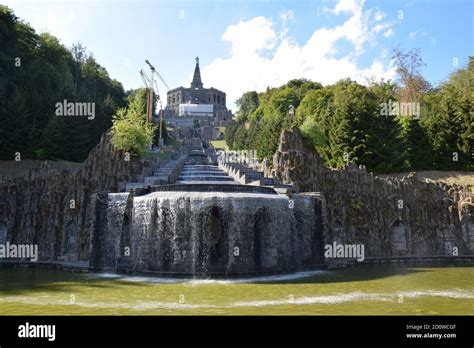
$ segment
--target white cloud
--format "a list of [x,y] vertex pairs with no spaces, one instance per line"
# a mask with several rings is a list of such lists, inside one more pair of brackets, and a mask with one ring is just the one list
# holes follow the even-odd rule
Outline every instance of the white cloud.
[[380,21],[387,16],[386,15],[384,12],[378,11],[377,11],[374,16],[374,18],[376,21]]
[[276,42],[276,34],[272,27],[272,22],[264,17],[260,16],[254,18],[247,22],[241,21],[236,25],[229,26],[222,36],[223,40],[232,42],[232,52],[233,56],[242,57],[255,54],[264,49],[272,49]]
[[293,20],[294,18],[294,11],[292,10],[288,10],[280,15],[280,19],[284,22],[288,21],[289,20]]
[[383,35],[385,36],[383,37],[389,37],[394,35],[394,32],[392,28],[388,29],[387,31],[385,31]]
[[[358,59],[363,55],[366,44],[376,45],[376,39],[382,35],[387,37],[393,35],[392,24],[381,22],[380,13],[373,15],[371,10],[363,10],[364,1],[350,0],[341,0],[330,12],[336,15],[343,13],[351,15],[341,25],[316,29],[305,44],[300,44],[287,35],[285,24],[288,18],[284,16],[279,18],[283,23],[281,31],[277,33],[273,22],[269,19],[261,16],[229,26],[222,36],[222,39],[231,43],[231,56],[227,58],[218,58],[201,68],[206,87],[212,86],[226,91],[230,104],[247,91],[252,90],[263,91],[268,86],[279,86],[294,78],[306,78],[326,84],[348,77],[365,84],[367,78],[371,77],[388,79],[394,76],[395,70],[392,64],[384,64],[385,57],[381,56],[373,60],[367,68],[358,67]],[[336,43],[340,40],[345,40],[353,46],[353,52],[341,57],[336,57],[337,52]]]
[[[4,0],[1,2],[14,10],[16,16],[25,20],[38,32],[47,32],[60,39],[64,45],[69,46],[76,42],[81,41],[82,36],[90,25],[90,21],[89,17],[90,11],[89,7],[81,3],[72,1],[32,1]],[[49,6],[45,3],[50,3],[53,5]]]
[[337,15],[341,13],[342,12],[347,13],[351,13],[355,14],[361,10],[365,1],[366,0],[357,1],[359,0],[340,0],[332,11],[330,10],[332,12]]
[[393,27],[393,23],[389,22],[382,22],[384,23],[376,24],[373,28],[371,33],[378,34],[386,29],[385,34],[387,31],[390,32],[389,36],[394,32],[392,28]]
[[294,13],[292,10],[288,10],[288,11],[281,14],[280,13],[280,18],[282,25],[282,27],[280,35],[280,39],[284,39],[286,36],[288,32],[288,25],[287,25],[289,21],[293,21],[294,19]]
[[427,38],[432,45],[436,45],[437,41],[436,38],[431,35],[426,31],[422,30],[417,30],[413,32],[410,32],[409,34],[409,38],[410,40],[414,40],[418,38],[420,39]]

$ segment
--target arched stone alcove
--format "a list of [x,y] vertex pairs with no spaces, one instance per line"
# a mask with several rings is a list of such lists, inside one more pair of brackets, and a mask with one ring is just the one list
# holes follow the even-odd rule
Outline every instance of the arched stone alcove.
[[78,229],[77,225],[75,221],[72,220],[67,223],[66,228],[65,248],[65,252],[69,257],[74,256],[72,255],[77,256],[78,250],[77,251],[78,245]]
[[343,226],[340,220],[336,219],[331,226],[332,232],[333,241],[330,242],[336,241],[338,243],[342,243],[344,240],[343,230]]
[[199,245],[199,255],[197,261],[197,267],[198,272],[206,273],[209,271],[215,271],[220,269],[225,262],[225,256],[224,256],[222,244],[224,232],[223,225],[224,224],[223,219],[224,219],[223,212],[220,207],[213,205],[204,209],[200,215],[202,216],[201,223],[201,227]]
[[398,219],[392,224],[391,237],[391,243],[393,247],[393,251],[398,252],[402,252],[407,251],[408,247],[407,244],[406,229],[405,225],[402,220]]
[[222,218],[220,210],[217,206],[213,206],[210,210],[210,214],[207,227],[207,238],[206,238],[208,246],[210,249],[210,265],[214,265],[218,264],[222,256],[219,252],[218,244],[222,239],[223,232],[222,227]]
[[255,214],[254,231],[254,235],[253,246],[254,256],[253,258],[255,270],[257,271],[261,270],[262,266],[263,243],[262,238],[265,227],[267,222],[266,220],[267,216],[265,208],[259,208]]
[[158,227],[161,231],[160,236],[161,234],[162,263],[162,267],[164,271],[171,271],[171,266],[174,262],[174,255],[173,244],[172,242],[176,228],[177,219],[177,215],[173,210],[166,207],[162,207],[162,208],[158,210],[157,223]]
[[0,244],[5,244],[6,242],[7,226],[5,222],[1,221],[0,222]]

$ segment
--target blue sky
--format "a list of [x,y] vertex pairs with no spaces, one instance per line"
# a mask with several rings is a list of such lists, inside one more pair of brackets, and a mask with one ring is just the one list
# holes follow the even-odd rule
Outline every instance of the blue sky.
[[[443,80],[455,69],[466,64],[469,55],[474,55],[474,0],[415,0],[405,1],[393,0],[379,1],[369,0],[283,1],[245,0],[129,1],[121,0],[97,1],[90,0],[78,1],[17,1],[0,0],[4,4],[12,8],[17,16],[31,24],[38,32],[47,31],[58,37],[67,47],[80,40],[101,64],[105,66],[111,76],[122,82],[126,89],[141,87],[142,82],[138,70],[146,67],[144,60],[149,59],[172,88],[190,83],[196,56],[200,57],[201,72],[205,87],[216,87],[228,93],[228,106],[234,108],[233,101],[246,91],[253,89],[261,91],[268,86],[278,86],[293,78],[304,77],[327,84],[348,76],[363,84],[369,76],[388,79],[394,77],[394,69],[391,60],[392,49],[398,45],[404,49],[419,48],[426,65],[422,72],[431,83],[436,84]],[[165,87],[160,84],[161,92],[165,93]]]

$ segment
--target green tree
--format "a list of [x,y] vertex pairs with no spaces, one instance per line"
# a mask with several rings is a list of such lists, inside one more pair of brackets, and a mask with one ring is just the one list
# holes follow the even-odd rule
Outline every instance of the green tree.
[[[451,74],[450,78],[437,89],[427,94],[425,98],[425,108],[424,123],[430,142],[435,154],[435,169],[457,169],[472,170],[474,167],[472,155],[474,146],[474,113],[473,109],[474,93],[474,57],[470,57],[467,67],[458,70]],[[457,161],[453,160],[457,157]]]
[[142,155],[146,150],[148,146],[152,144],[153,138],[156,128],[147,123],[146,116],[144,112],[143,95],[144,92],[137,92],[130,100],[128,108],[120,108],[114,116],[112,130],[112,142],[118,149],[135,154]]
[[433,168],[434,154],[427,134],[425,128],[423,128],[419,120],[409,116],[405,116],[400,118],[402,141],[404,148],[403,159],[404,163],[403,170],[425,170]]
[[246,122],[250,114],[257,108],[259,104],[259,100],[257,92],[253,91],[244,93],[236,102],[237,107],[238,106],[237,116],[240,122]]
[[51,119],[43,134],[42,146],[38,148],[42,149],[37,153],[37,157],[41,159],[57,159],[61,158],[63,154],[64,144],[64,122],[62,118],[58,117]]
[[[231,123],[226,129],[226,140],[231,148],[257,148],[259,158],[272,156],[277,148],[281,130],[296,127],[300,129],[308,143],[315,147],[327,165],[331,167],[341,167],[349,160],[353,160],[377,174],[410,170],[435,169],[472,169],[473,133],[474,60],[471,56],[468,66],[453,73],[447,82],[433,89],[420,73],[423,64],[418,50],[406,52],[396,49],[394,53],[398,75],[397,82],[368,80],[368,86],[363,86],[349,79],[342,80],[332,85],[324,87],[317,83],[302,79],[292,80],[278,88],[268,88],[263,93],[248,92],[242,97],[239,121]],[[389,102],[420,102],[421,110],[420,118],[384,114],[381,108]],[[458,154],[458,161],[453,161],[454,154]],[[258,98],[258,104],[249,102]],[[295,109],[294,116],[289,109]]]
[[246,143],[247,141],[247,132],[245,124],[241,123],[240,124],[239,123],[235,132],[233,143],[233,149],[238,150],[243,150],[247,149]]
[[300,127],[300,130],[302,134],[315,149],[319,151],[319,149],[325,147],[327,144],[327,139],[325,135],[321,130],[314,118],[310,116],[306,118],[306,119]]
[[[23,158],[60,159],[83,161],[91,149],[98,143],[103,132],[112,126],[112,117],[117,108],[125,105],[124,92],[120,83],[110,78],[105,69],[98,64],[82,45],[76,44],[69,50],[60,43],[58,39],[47,33],[38,34],[27,24],[15,16],[12,10],[5,6],[0,5],[0,47],[7,47],[7,50],[0,49],[0,131],[0,159],[11,159],[14,152],[21,152]],[[90,102],[95,104],[96,115],[94,120],[88,120],[84,117],[63,117],[60,123],[55,113],[55,104],[65,100],[72,102]],[[64,142],[54,145],[54,139]]]
[[234,149],[234,142],[235,134],[237,130],[238,124],[237,122],[231,122],[230,124],[226,126],[225,135],[224,133],[224,138],[230,149]]

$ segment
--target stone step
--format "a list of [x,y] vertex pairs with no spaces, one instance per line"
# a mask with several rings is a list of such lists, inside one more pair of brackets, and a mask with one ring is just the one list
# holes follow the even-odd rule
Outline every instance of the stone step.
[[201,172],[203,171],[198,172],[182,171],[181,170],[181,175],[185,176],[196,175],[226,175],[228,174],[221,171],[219,173],[218,171],[206,172]]
[[182,170],[187,171],[212,171],[221,170],[217,167],[186,167],[186,166],[182,168]]
[[[145,177],[144,179],[144,183],[150,185],[155,185],[160,184],[164,181],[166,181],[168,180],[167,176],[163,175],[159,176],[155,176]],[[163,180],[164,177],[166,177],[166,180]]]
[[220,171],[221,169],[217,167],[208,167],[210,168],[204,167],[183,167],[182,170],[187,171]]
[[127,182],[125,186],[125,191],[127,192],[131,190],[132,189],[140,188],[144,188],[148,186],[149,186],[149,184],[143,183]]
[[273,180],[272,178],[268,178],[264,177],[264,178],[249,182],[248,184],[254,186],[273,186]]
[[245,178],[252,181],[257,180],[263,178],[263,174],[260,172],[248,172],[250,173],[245,173]]
[[258,173],[258,172],[252,169],[248,168],[237,168],[233,169],[236,170],[240,172],[241,173],[250,173],[254,172]]
[[181,181],[224,181],[233,181],[235,180],[230,177],[214,176],[206,176],[202,177],[193,177],[185,178],[179,177],[178,180]]

